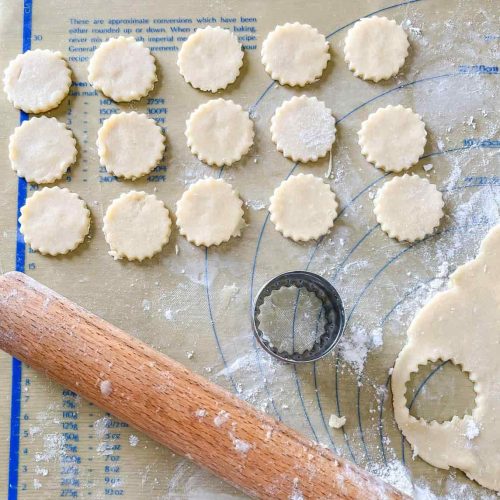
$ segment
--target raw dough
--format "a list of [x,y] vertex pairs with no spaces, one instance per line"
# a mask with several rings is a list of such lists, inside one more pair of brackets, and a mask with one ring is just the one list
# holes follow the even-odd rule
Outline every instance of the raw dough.
[[155,195],[149,195],[144,192],[131,191],[122,194],[110,204],[103,219],[103,230],[105,238],[111,249],[108,253],[116,260],[124,258],[141,261],[152,256],[161,251],[162,247],[169,241],[171,230],[171,222],[168,210],[162,201],[157,199]]
[[361,19],[347,33],[344,50],[345,60],[349,65],[349,69],[364,80],[372,80],[376,82],[387,79],[396,74],[403,65],[408,53],[409,44],[407,34],[401,26],[397,25],[396,21],[381,17],[373,16],[373,17]]
[[[451,276],[449,289],[438,294],[417,313],[408,331],[408,342],[397,358],[392,375],[392,387],[395,417],[399,427],[417,455],[436,467],[447,469],[451,466],[463,470],[468,477],[493,490],[500,491],[500,434],[498,424],[498,416],[500,412],[500,393],[498,382],[500,365],[500,225],[496,225],[482,242],[477,258],[458,268]],[[477,394],[475,407],[472,414],[441,423],[435,421],[429,422],[411,416],[406,405],[406,385],[412,373],[418,371],[419,366],[439,359],[451,361],[462,366],[463,370],[469,373]],[[475,426],[480,430],[478,434],[469,432]]]
[[17,108],[27,113],[41,113],[57,107],[68,94],[71,84],[71,71],[59,51],[35,49],[19,55],[9,63],[4,73],[4,89],[10,102]]
[[300,174],[296,176],[291,176],[280,184],[275,190],[270,200],[270,220],[274,223],[277,230],[281,232],[283,236],[288,237],[295,241],[306,241],[318,238],[327,233],[332,226],[337,215],[338,204],[335,195],[328,184],[324,183],[322,179],[309,174]]
[[346,417],[344,416],[340,417],[334,414],[331,414],[328,423],[331,428],[339,429],[343,427],[345,425],[346,421]]
[[249,116],[248,112],[244,111],[241,106],[236,104],[231,100],[226,100],[219,98],[200,105],[190,116],[186,123],[186,131],[187,143],[193,153],[202,161],[208,164],[217,166],[230,165],[239,160],[246,154],[253,143],[254,134],[253,123]]
[[100,45],[91,58],[88,68],[88,77],[91,84],[105,95],[118,102],[127,102],[140,99],[145,96],[152,90],[157,79],[155,60],[149,49],[141,42],[136,41],[134,37],[126,37],[121,36],[117,38],[111,38]]
[[128,179],[135,179],[150,172],[154,169],[163,156],[165,150],[164,137],[161,129],[156,122],[145,115],[134,112],[127,113],[123,112],[113,115],[105,120],[98,132],[97,145],[101,164],[105,166],[107,171],[111,174]]
[[56,119],[43,116],[31,118],[18,126],[10,137],[9,146],[9,158],[13,169],[19,177],[24,177],[28,182],[41,183],[50,183],[61,178],[67,170],[76,160],[77,153],[76,142],[72,133],[64,124]]
[[240,236],[245,223],[243,216],[242,201],[231,185],[222,179],[207,178],[198,181],[190,186],[183,194],[177,205],[176,216],[180,234],[184,235],[188,241],[198,246],[205,246],[218,245],[229,240],[232,236]]
[[21,209],[20,224],[20,231],[24,236],[25,242],[30,245],[33,250],[37,250],[42,254],[48,254],[52,255],[65,254],[74,249],[82,242],[89,231],[90,225],[90,213],[84,201],[80,199],[78,195],[64,188],[54,187],[50,188],[46,187],[36,192],[29,198]]
[[437,188],[426,179],[418,176],[405,174],[401,177],[395,177],[380,188],[374,200],[374,211],[377,221],[381,225],[381,229],[391,237],[401,241],[413,242],[422,239],[433,232],[443,215],[443,208],[444,204],[442,194]]
[[361,129],[358,133],[362,154],[366,156],[366,159],[377,167],[390,172],[399,172],[409,168],[419,161],[419,157],[423,154],[427,135],[425,125],[420,116],[411,110],[400,105],[394,106],[390,105],[384,108],[380,108],[374,113],[370,114],[362,124]]
[[329,46],[324,36],[316,29],[309,25],[296,22],[292,24],[288,23],[276,26],[274,30],[269,33],[263,43],[261,54],[263,63],[268,74],[282,85],[303,86],[316,80],[321,76],[330,59]]
[[182,45],[177,62],[180,72],[184,79],[194,87],[206,91],[214,92],[225,88],[236,80],[243,62],[243,51],[236,35],[225,28],[208,26],[202,29],[197,29]]
[[335,140],[336,131],[334,118],[331,112],[323,102],[314,97],[308,97],[303,95],[284,102],[278,107],[271,121],[271,129],[272,139],[279,151],[296,162],[317,161],[319,157],[324,157],[331,148]]

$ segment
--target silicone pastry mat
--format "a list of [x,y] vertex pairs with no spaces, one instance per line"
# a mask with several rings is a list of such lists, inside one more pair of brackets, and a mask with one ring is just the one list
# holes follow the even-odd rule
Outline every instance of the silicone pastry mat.
[[[20,51],[39,47],[61,50],[72,65],[74,83],[70,95],[52,115],[71,126],[79,145],[78,161],[59,184],[77,192],[89,205],[93,218],[91,238],[72,254],[60,258],[43,257],[25,247],[16,227],[17,209],[36,188],[18,180],[8,164],[7,141],[21,115],[1,96],[0,271],[21,270],[141,339],[344,456],[372,470],[407,491],[430,492],[456,499],[492,494],[455,471],[440,471],[413,457],[409,445],[402,440],[392,418],[389,370],[405,340],[405,332],[416,310],[446,284],[448,275],[459,265],[474,256],[487,230],[498,222],[500,198],[498,108],[498,5],[497,1],[415,0],[391,5],[390,0],[245,2],[233,0],[152,2],[84,1],[0,0],[1,68]],[[0,367],[0,496],[12,498],[103,497],[148,498],[237,498],[239,493],[186,460],[158,445],[2,353]],[[101,232],[103,214],[110,201],[128,189],[144,190],[161,198],[172,212],[185,186],[206,175],[223,177],[238,189],[246,203],[244,237],[208,251],[191,246],[175,230],[165,251],[146,263],[114,262]],[[325,175],[329,159],[306,165],[295,165],[276,151],[269,134],[270,117],[282,100],[304,93],[325,101],[338,120],[331,184],[340,201],[341,213],[332,231],[317,243],[297,244],[283,238],[268,220],[266,206],[273,189],[293,171]],[[428,178],[444,192],[446,216],[435,234],[414,245],[396,243],[380,231],[372,212],[372,198],[386,177],[362,158],[356,135],[362,121],[380,106],[402,103],[422,115],[429,135],[424,157],[412,171]],[[213,97],[189,87],[178,73],[175,57],[181,43],[196,27],[217,24],[235,30],[245,47],[244,66],[236,83],[217,95],[232,99],[250,110],[256,126],[256,142],[249,155],[234,167],[218,170],[200,163],[188,150],[184,135],[185,119],[195,107]],[[344,341],[336,355],[312,365],[297,367],[279,365],[255,346],[248,317],[252,295],[266,280],[283,271],[306,268],[330,279],[344,297],[348,322]],[[165,161],[147,178],[119,183],[99,166],[95,143],[99,123],[118,109],[146,112],[166,128],[168,140]],[[88,85],[85,72],[90,54],[107,36],[130,35],[143,39],[157,57],[159,80],[153,92],[139,102],[117,106]],[[301,89],[278,86],[265,74],[259,56],[262,39],[276,24],[297,21],[312,24],[328,37],[333,57],[320,81]],[[353,77],[343,60],[343,41],[349,27],[359,18],[376,12],[397,20],[408,31],[412,50],[399,76],[376,85]],[[427,418],[450,418],[449,407],[464,412],[472,402],[470,384],[448,363],[428,379],[418,376],[411,410]],[[331,413],[348,417],[342,430],[328,428]]]

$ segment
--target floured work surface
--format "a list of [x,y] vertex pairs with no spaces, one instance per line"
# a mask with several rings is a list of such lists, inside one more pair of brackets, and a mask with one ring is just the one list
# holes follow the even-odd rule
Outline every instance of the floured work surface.
[[[494,0],[478,2],[423,0],[392,6],[388,1],[291,3],[226,1],[178,3],[163,7],[160,2],[145,1],[132,8],[128,2],[65,2],[59,1],[18,3],[1,1],[1,68],[23,48],[23,18],[29,46],[61,50],[69,59],[75,81],[71,94],[53,114],[71,127],[79,144],[79,157],[68,176],[57,184],[77,192],[92,210],[91,238],[72,254],[58,258],[39,256],[16,242],[16,205],[25,195],[6,157],[8,140],[20,116],[2,95],[0,137],[2,177],[0,258],[2,273],[16,266],[25,272],[264,410],[411,493],[411,477],[416,491],[462,498],[493,494],[455,472],[440,471],[415,458],[393,423],[388,372],[406,339],[406,330],[416,310],[446,284],[447,276],[459,265],[475,256],[481,239],[499,218],[498,90],[498,8]],[[2,354],[0,424],[0,495],[6,497],[8,481],[17,481],[20,498],[91,497],[204,498],[239,497],[235,490],[76,397]],[[219,94],[249,109],[255,122],[256,144],[242,161],[220,175],[238,189],[246,203],[245,217],[248,224],[240,238],[206,252],[189,244],[175,231],[161,255],[143,263],[112,261],[102,233],[102,216],[110,201],[131,188],[157,194],[171,211],[187,185],[206,175],[218,176],[220,171],[202,164],[189,152],[184,135],[185,120],[193,109],[213,96],[192,89],[177,71],[176,59],[181,40],[199,26],[217,24],[235,30],[245,46],[244,67],[235,83]],[[269,196],[290,171],[324,175],[329,159],[297,167],[275,150],[269,133],[270,118],[281,101],[303,93],[316,96],[332,109],[338,122],[331,181],[342,211],[332,230],[320,243],[298,244],[282,238],[265,217]],[[402,104],[422,115],[429,133],[425,156],[412,171],[428,178],[444,192],[446,216],[435,235],[413,245],[396,243],[376,226],[372,199],[384,175],[363,159],[355,133],[369,113],[389,104]],[[344,298],[348,322],[344,340],[334,356],[315,364],[296,368],[277,364],[255,346],[249,322],[250,298],[266,280],[283,271],[306,268],[331,279]],[[167,130],[166,160],[146,179],[118,182],[99,165],[95,142],[100,123],[117,109],[146,112]],[[116,106],[87,84],[87,59],[102,39],[120,34],[143,37],[157,59],[160,79],[151,95],[137,103]],[[263,38],[278,23],[297,21],[311,24],[328,36],[333,57],[320,81],[302,90],[276,86],[265,73],[259,54]],[[410,55],[398,77],[374,85],[354,77],[343,60],[343,41],[351,22],[385,7],[383,14],[404,24],[411,42]],[[431,377],[415,397],[412,412],[430,419],[452,417],[438,408],[451,407],[460,413],[471,409],[470,384],[448,363]],[[327,422],[331,413],[348,417],[344,429],[330,429]],[[416,386],[425,380],[419,373]],[[10,420],[11,408],[18,419]]]

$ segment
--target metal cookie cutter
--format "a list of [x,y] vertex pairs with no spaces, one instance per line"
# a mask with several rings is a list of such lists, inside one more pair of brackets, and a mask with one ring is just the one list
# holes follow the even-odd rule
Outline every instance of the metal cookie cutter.
[[[269,354],[287,363],[303,363],[316,361],[330,352],[338,343],[343,333],[345,324],[345,314],[342,301],[336,289],[324,278],[316,274],[305,271],[293,271],[281,274],[268,281],[259,291],[254,302],[252,323],[254,334],[261,347]],[[273,291],[292,286],[314,293],[322,302],[325,321],[324,332],[315,342],[311,348],[300,353],[294,352],[280,351],[272,345],[260,327],[259,317],[265,298],[271,295]]]

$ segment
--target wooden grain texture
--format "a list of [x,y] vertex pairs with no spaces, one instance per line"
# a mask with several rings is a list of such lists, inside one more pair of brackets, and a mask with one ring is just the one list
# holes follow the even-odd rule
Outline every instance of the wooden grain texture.
[[406,497],[393,488],[354,465],[334,455],[328,450],[306,439],[296,432],[256,409],[117,328],[21,273],[11,272],[0,277],[0,348],[38,370],[176,452],[193,460],[251,496],[272,499],[328,498],[355,499],[361,498],[400,499]]

